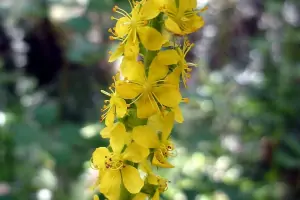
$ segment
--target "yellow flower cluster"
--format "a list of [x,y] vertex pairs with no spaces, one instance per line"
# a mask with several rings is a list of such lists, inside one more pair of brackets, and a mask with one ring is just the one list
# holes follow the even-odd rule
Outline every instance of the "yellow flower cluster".
[[[144,0],[138,1],[130,0],[131,12],[127,12],[115,5],[113,11],[118,14],[121,18],[111,17],[117,21],[115,27],[108,30],[111,34],[110,39],[119,41],[119,45],[115,52],[110,53],[109,62],[113,62],[121,56],[123,57],[119,72],[113,77],[114,83],[109,87],[110,92],[100,91],[111,99],[105,101],[102,118],[105,122],[106,127],[100,133],[103,138],[109,139],[109,147],[98,147],[92,154],[92,166],[100,172],[96,184],[103,195],[110,200],[143,200],[147,199],[160,200],[160,194],[167,189],[168,180],[155,174],[151,167],[164,168],[174,168],[168,159],[176,154],[170,135],[175,122],[182,123],[183,119],[179,106],[180,102],[188,102],[188,98],[182,98],[179,85],[181,80],[186,87],[186,82],[190,75],[192,63],[188,63],[185,59],[186,55],[193,45],[188,40],[186,35],[196,31],[205,24],[200,14],[203,10],[196,9],[196,0]],[[99,199],[96,195],[93,199]]]

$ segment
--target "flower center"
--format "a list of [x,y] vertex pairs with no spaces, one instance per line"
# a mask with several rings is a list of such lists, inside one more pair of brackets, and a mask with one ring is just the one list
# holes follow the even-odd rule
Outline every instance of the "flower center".
[[105,157],[105,166],[107,169],[118,170],[125,166],[124,165],[123,160],[122,160],[120,155],[112,153],[111,155]]
[[152,89],[152,84],[150,82],[146,81],[143,86],[144,90],[144,92],[149,93],[151,93]]
[[137,26],[137,21],[135,19],[131,19],[130,25],[132,29],[135,29]]

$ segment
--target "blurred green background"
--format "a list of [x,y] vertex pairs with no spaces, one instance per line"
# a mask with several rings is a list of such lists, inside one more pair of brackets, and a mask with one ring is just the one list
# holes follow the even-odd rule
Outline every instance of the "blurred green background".
[[[160,170],[161,174],[170,178],[171,182],[163,200],[300,200],[300,104],[300,0],[199,0],[199,7],[209,4],[209,9],[204,15],[206,23],[204,28],[190,37],[196,45],[187,58],[199,65],[194,70],[188,88],[183,90],[184,95],[191,99],[190,103],[182,106],[185,122],[174,127],[173,135],[177,148],[177,155],[172,161],[177,167],[170,170]],[[89,160],[94,148],[108,143],[100,138],[99,131],[104,126],[99,121],[100,111],[104,98],[99,92],[111,83],[111,75],[117,71],[118,62],[111,64],[107,63],[107,52],[116,45],[109,41],[107,29],[114,24],[110,19],[111,8],[115,4],[128,9],[127,0],[0,0],[0,200],[84,200],[91,199],[92,192],[89,188],[95,181],[97,173],[90,168]]]

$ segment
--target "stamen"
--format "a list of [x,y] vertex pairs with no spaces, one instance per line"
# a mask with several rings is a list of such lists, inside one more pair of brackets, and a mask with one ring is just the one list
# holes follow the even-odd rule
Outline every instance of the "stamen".
[[103,90],[99,90],[102,91],[100,92],[108,96],[111,96],[111,94]]

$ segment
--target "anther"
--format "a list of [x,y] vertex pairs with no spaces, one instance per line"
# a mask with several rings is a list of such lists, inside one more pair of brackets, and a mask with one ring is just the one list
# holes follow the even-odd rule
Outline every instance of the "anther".
[[181,102],[188,103],[189,103],[189,98],[182,98]]
[[119,7],[115,5],[112,10],[114,12],[116,12],[118,8]]

